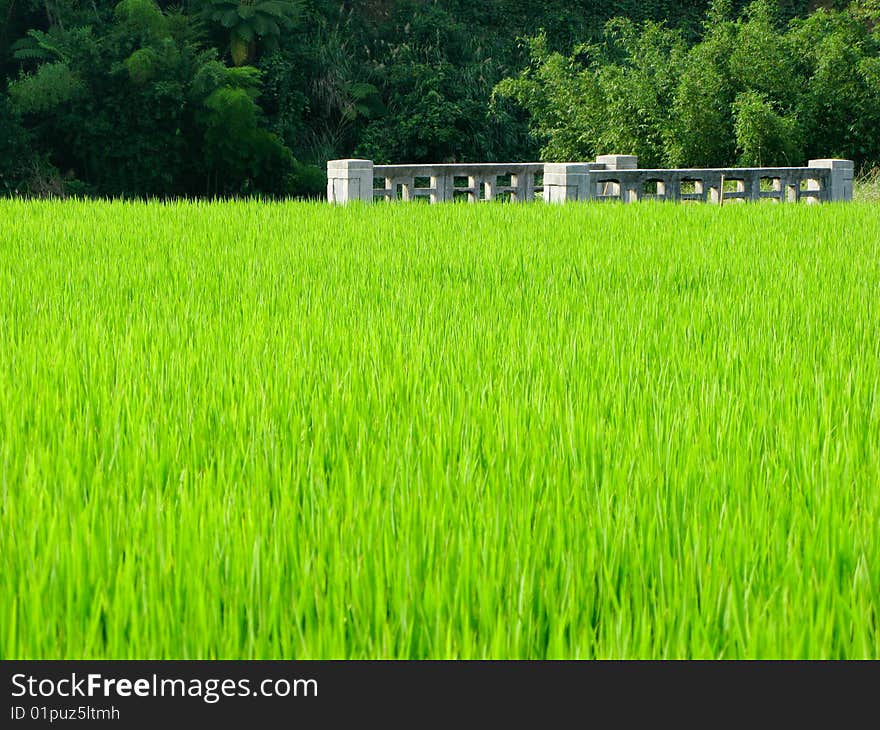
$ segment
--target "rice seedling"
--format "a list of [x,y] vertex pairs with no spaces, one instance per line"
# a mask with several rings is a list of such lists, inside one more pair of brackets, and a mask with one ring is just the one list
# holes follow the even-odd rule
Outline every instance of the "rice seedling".
[[496,205],[332,207],[317,204],[56,202],[2,201],[0,219],[0,658],[213,658],[878,657],[880,564],[880,217],[870,205]]

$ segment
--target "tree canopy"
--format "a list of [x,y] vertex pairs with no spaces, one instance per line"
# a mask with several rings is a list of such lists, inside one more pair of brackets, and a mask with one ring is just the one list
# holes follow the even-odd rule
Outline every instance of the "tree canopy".
[[844,156],[867,168],[880,162],[880,3],[876,0],[852,2],[701,0],[624,0],[608,3],[583,0],[486,0],[478,4],[455,0],[125,0],[103,3],[81,0],[0,0],[0,153],[0,193],[142,196],[319,195],[324,188],[323,165],[328,158],[365,156],[380,162],[431,162],[586,158],[605,152],[637,153],[646,165],[800,164],[809,156]]

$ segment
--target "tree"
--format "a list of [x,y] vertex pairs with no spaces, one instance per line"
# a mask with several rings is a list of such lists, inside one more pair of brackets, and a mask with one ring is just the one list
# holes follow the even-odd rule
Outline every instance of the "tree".
[[178,11],[164,11],[152,0],[123,0],[115,8],[112,22],[98,38],[89,27],[51,28],[48,33],[34,32],[16,48],[21,60],[33,68],[10,85],[10,96],[15,110],[31,128],[43,148],[50,150],[50,160],[60,169],[93,185],[98,194],[113,195],[274,194],[291,195],[296,167],[290,150],[273,134],[262,127],[262,113],[257,103],[261,74],[253,67],[228,68],[217,57],[216,51],[202,49],[189,19]]
[[588,44],[577,47],[571,57],[548,51],[543,36],[531,42],[532,64],[519,78],[503,80],[495,89],[496,96],[514,98],[527,108],[533,119],[533,130],[544,143],[542,154],[548,160],[584,160],[603,153],[616,152],[638,155],[645,165],[660,165],[664,159],[663,130],[667,127],[685,49],[680,33],[651,22],[638,26],[624,19],[607,24],[603,44]]
[[801,131],[796,118],[783,116],[763,94],[755,91],[747,91],[737,96],[733,104],[735,137],[739,155],[737,163],[746,167],[785,166],[795,166],[802,163]]
[[265,50],[276,50],[282,31],[294,28],[301,11],[301,4],[288,0],[210,0],[205,10],[206,16],[212,21],[219,24],[229,32],[229,48],[234,65],[239,66],[252,62],[256,57],[259,41]]
[[0,95],[0,129],[4,130],[0,137],[0,194],[7,195],[26,191],[27,180],[36,162],[36,158],[32,149],[30,137],[20,122],[4,95]]
[[545,159],[586,159],[598,152],[636,153],[648,167],[659,162],[676,166],[721,166],[733,164],[802,164],[806,157],[844,156],[861,164],[880,159],[880,13],[872,3],[854,3],[841,11],[818,10],[807,18],[782,22],[775,3],[764,0],[753,2],[734,20],[730,2],[715,0],[707,15],[702,40],[688,49],[675,33],[649,22],[615,21],[606,26],[604,43],[577,46],[569,56],[549,51],[543,35],[531,42],[531,62],[517,77],[509,77],[496,86],[495,95],[515,98],[530,114],[532,131],[542,140]]

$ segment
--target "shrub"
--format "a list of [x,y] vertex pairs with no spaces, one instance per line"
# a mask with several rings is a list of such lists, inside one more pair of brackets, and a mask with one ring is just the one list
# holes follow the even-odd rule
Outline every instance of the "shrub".
[[734,126],[738,155],[737,164],[748,167],[781,166],[792,166],[798,164],[802,158],[802,148],[800,142],[801,133],[796,118],[783,116],[776,111],[770,101],[763,95],[757,92],[749,91],[738,95],[733,104]]

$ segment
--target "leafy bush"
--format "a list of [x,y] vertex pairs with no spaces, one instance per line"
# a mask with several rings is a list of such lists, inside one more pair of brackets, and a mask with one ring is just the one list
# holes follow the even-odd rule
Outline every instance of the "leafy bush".
[[778,113],[764,95],[754,91],[749,91],[738,95],[733,104],[735,137],[739,153],[738,164],[747,167],[782,166],[796,166],[803,158],[800,129],[796,119],[784,117]]
[[44,114],[59,106],[75,100],[86,92],[86,86],[65,62],[51,62],[41,65],[35,73],[23,76],[9,85],[9,93],[16,110],[22,114]]
[[260,109],[245,89],[224,87],[213,92],[204,102],[204,108],[199,116],[204,127],[204,147],[205,163],[213,182],[213,192],[221,194],[236,194],[252,192],[274,193],[279,180],[283,180],[293,169],[293,156],[277,136],[259,127]]
[[14,113],[6,97],[0,93],[0,130],[4,130],[0,137],[0,194],[10,194],[22,192],[27,188],[25,184],[29,169],[35,157],[31,149],[29,136]]
[[327,176],[325,170],[316,166],[304,164],[294,161],[288,177],[287,187],[285,192],[292,197],[312,199],[321,198],[326,194],[327,182]]

